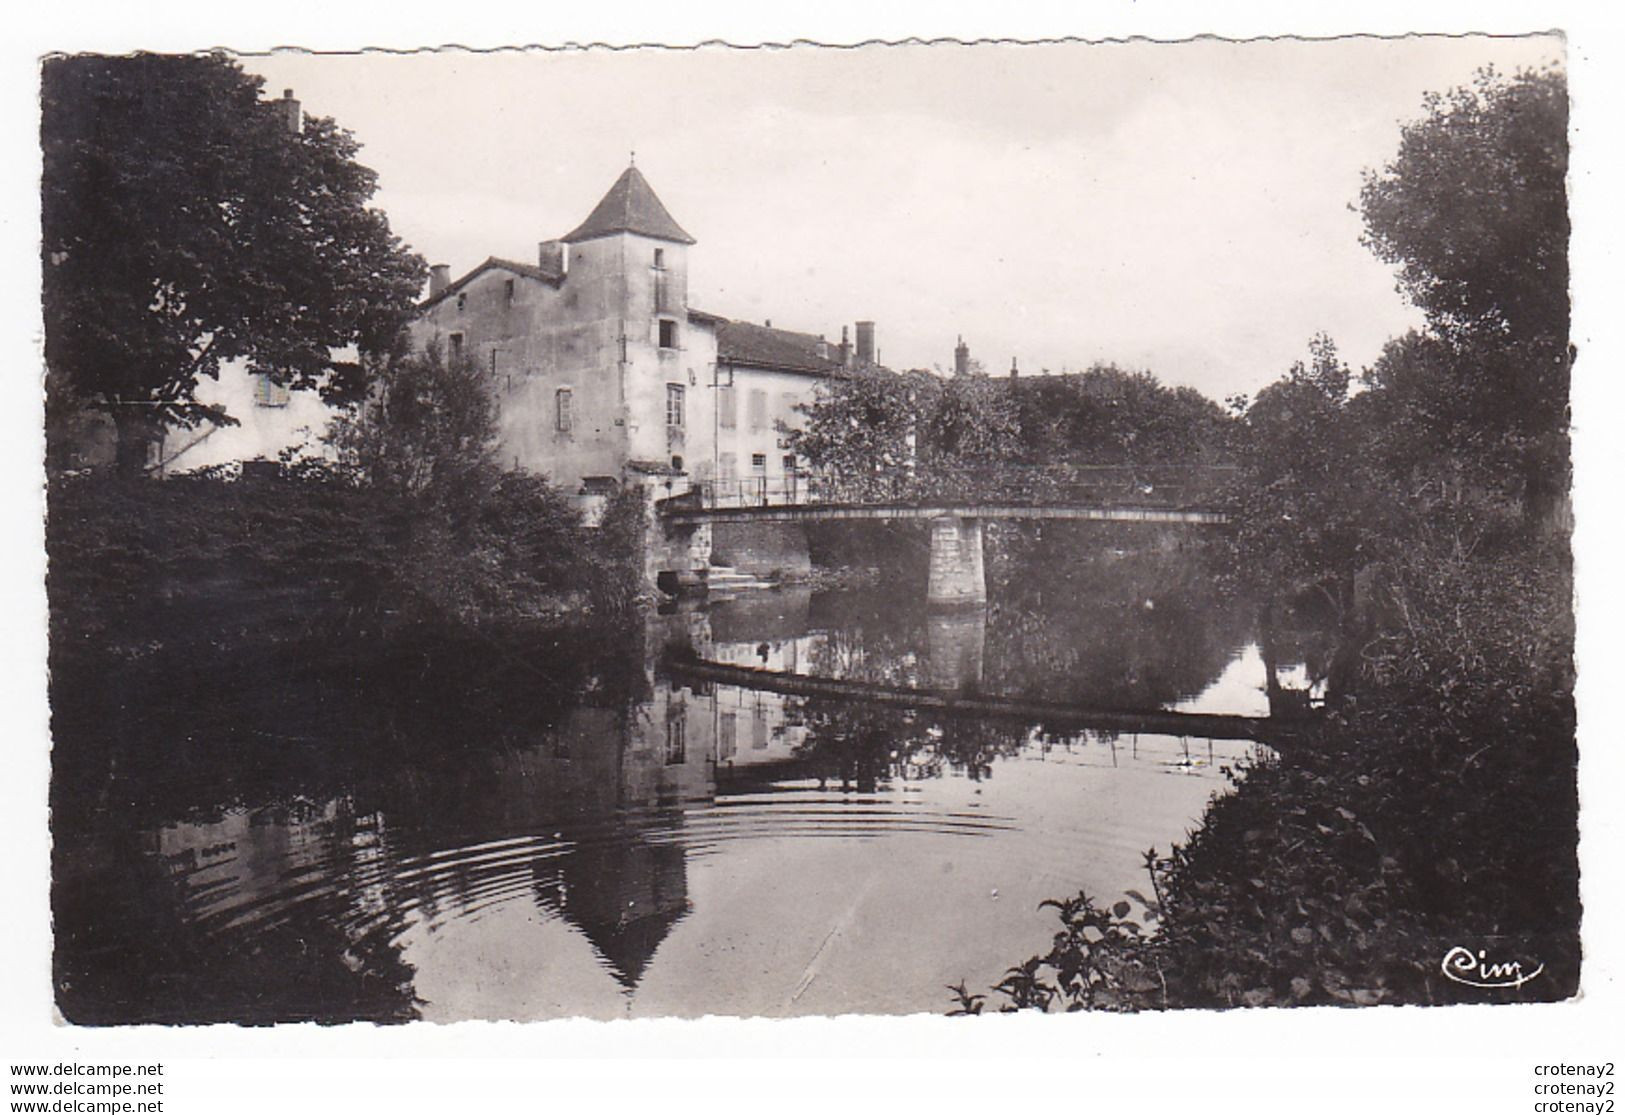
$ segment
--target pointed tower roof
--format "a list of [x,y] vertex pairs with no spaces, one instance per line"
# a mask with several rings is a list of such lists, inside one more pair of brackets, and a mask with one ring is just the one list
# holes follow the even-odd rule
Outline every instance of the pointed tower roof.
[[675,222],[635,165],[627,168],[583,223],[562,239],[572,243],[624,232],[685,244],[697,242]]

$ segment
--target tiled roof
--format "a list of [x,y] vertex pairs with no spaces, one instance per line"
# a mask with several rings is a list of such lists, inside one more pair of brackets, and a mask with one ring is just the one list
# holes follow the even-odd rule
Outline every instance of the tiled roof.
[[686,244],[696,243],[674,220],[636,167],[630,165],[581,225],[562,239],[566,242],[573,243],[624,232]]
[[417,307],[420,312],[429,308],[464,288],[476,277],[490,269],[499,269],[557,286],[564,280],[564,273],[544,269],[536,265],[493,257],[488,258],[438,294],[430,297]]
[[838,346],[815,335],[784,330],[739,321],[719,320],[716,328],[718,362],[824,375],[839,372]]

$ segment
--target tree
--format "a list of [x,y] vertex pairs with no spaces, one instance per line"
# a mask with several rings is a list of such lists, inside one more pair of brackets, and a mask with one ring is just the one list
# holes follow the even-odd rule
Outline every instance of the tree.
[[929,413],[921,415],[921,448],[923,457],[937,467],[973,468],[1012,462],[1019,456],[1021,445],[1020,418],[1007,380],[992,380],[984,375],[972,374],[943,381],[931,399],[933,405]]
[[337,357],[348,345],[375,354],[394,347],[425,275],[422,259],[404,249],[381,212],[369,206],[377,175],[355,161],[358,143],[330,119],[289,120],[287,107],[259,99],[262,82],[223,56],[142,56],[72,57],[47,60],[42,73],[42,253],[46,360],[50,373],[68,378],[82,395],[110,413],[118,430],[120,470],[138,472],[147,441],[163,423],[232,422],[229,416],[194,399],[199,376],[217,377],[222,362],[243,358],[249,369],[292,387],[318,389],[331,398],[356,398],[363,390],[362,363]]
[[537,474],[503,469],[497,455],[498,413],[489,378],[477,361],[465,355],[446,359],[436,343],[422,351],[371,361],[369,398],[346,408],[332,423],[325,439],[335,458],[304,462],[297,472],[338,481],[357,493],[358,505],[377,515],[396,583],[411,586],[415,597],[470,622],[558,617],[562,608],[613,613],[634,605],[642,582],[639,543],[645,510],[641,495],[629,487],[612,499],[598,528],[588,529],[569,495]]
[[337,454],[341,468],[360,483],[407,496],[427,495],[459,503],[493,483],[496,472],[497,410],[484,371],[468,356],[445,360],[437,343],[422,351],[385,360],[373,371],[371,396],[333,421],[325,440]]
[[1222,409],[1192,388],[1168,388],[1148,372],[1128,372],[1111,365],[1097,364],[1084,372],[1069,375],[1025,377],[1011,384],[1018,417],[1024,460],[1033,464],[1117,465],[1122,464],[1197,464],[1225,458],[1230,425]]
[[1510,79],[1486,68],[1470,86],[1425,98],[1426,117],[1404,128],[1398,156],[1379,173],[1368,173],[1360,196],[1367,244],[1382,260],[1399,266],[1399,289],[1426,314],[1430,334],[1444,349],[1417,366],[1417,346],[1389,350],[1378,382],[1418,379],[1422,369],[1440,370],[1441,354],[1459,388],[1456,408],[1437,416],[1442,427],[1475,424],[1494,439],[1487,451],[1506,461],[1524,483],[1527,505],[1566,489],[1569,345],[1566,83],[1558,71],[1523,72]]
[[807,418],[801,429],[781,428],[788,448],[815,466],[840,476],[846,481],[861,481],[864,477],[892,478],[916,463],[919,417],[932,411],[943,381],[926,372],[899,373],[872,365],[820,384],[813,404],[797,407]]
[[1310,340],[1311,361],[1295,363],[1284,377],[1260,391],[1245,413],[1240,455],[1240,478],[1234,489],[1238,567],[1278,591],[1328,581],[1349,589],[1355,572],[1374,557],[1371,547],[1383,524],[1382,502],[1373,491],[1360,431],[1349,415],[1349,371],[1331,339],[1323,334]]

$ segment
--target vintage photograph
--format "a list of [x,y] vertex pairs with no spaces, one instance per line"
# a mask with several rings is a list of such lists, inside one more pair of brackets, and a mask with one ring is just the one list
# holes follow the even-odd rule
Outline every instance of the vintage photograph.
[[883,1015],[1108,1012],[1532,1004],[1582,993],[1572,557],[1567,44],[1548,35],[666,48],[51,55],[39,63],[53,983],[59,1017],[74,1026]]

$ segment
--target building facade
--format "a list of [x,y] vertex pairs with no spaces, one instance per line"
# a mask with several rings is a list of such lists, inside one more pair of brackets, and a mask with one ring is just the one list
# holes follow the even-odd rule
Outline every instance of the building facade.
[[[415,349],[437,344],[448,357],[473,359],[486,369],[498,404],[500,458],[508,466],[541,473],[568,490],[655,479],[681,489],[693,482],[715,482],[721,491],[797,473],[797,463],[784,447],[780,423],[795,425],[798,407],[811,401],[817,384],[853,365],[858,354],[844,339],[835,345],[818,336],[732,320],[692,307],[688,297],[689,252],[696,242],[670,215],[636,166],[627,169],[583,222],[563,238],[540,243],[535,264],[492,257],[453,283],[445,265],[433,267],[430,292],[410,330]],[[874,326],[860,323],[871,344]]]

